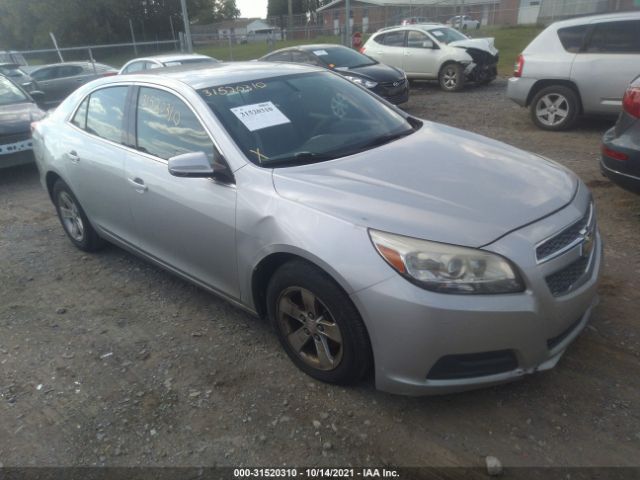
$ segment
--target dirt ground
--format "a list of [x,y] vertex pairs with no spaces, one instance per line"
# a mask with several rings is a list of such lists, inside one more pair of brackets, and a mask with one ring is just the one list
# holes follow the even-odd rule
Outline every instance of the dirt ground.
[[505,466],[640,466],[640,197],[623,191],[601,177],[598,167],[599,138],[612,121],[586,120],[570,133],[547,133],[533,127],[526,112],[505,98],[506,81],[449,95],[428,84],[415,86],[407,111],[424,118],[468,129],[553,158],[575,171],[593,189],[606,248],[605,272],[600,290],[601,300],[590,325],[569,349],[556,368],[509,385],[442,397],[407,398],[378,393],[369,382],[350,389],[324,385],[302,374],[289,362],[267,324],[113,246],[96,255],[77,251],[66,238],[33,166],[0,171],[0,466],[82,465],[229,466],[335,465],[482,466],[486,455],[497,456]]

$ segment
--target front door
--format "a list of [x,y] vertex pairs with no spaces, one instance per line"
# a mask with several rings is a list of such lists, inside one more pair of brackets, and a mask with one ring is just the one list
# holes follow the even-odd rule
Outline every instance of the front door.
[[403,68],[408,75],[413,77],[436,78],[438,73],[438,58],[440,50],[432,39],[428,37],[425,33],[417,31],[409,31],[407,38],[407,46],[404,52],[404,63]]
[[140,87],[136,99],[136,122],[135,146],[139,153],[130,151],[125,162],[126,175],[129,186],[128,198],[136,232],[135,245],[161,262],[175,269],[180,273],[235,298],[239,297],[236,257],[235,231],[236,189],[234,184],[203,178],[177,178],[168,172],[168,159],[179,154],[202,151],[212,160],[222,158],[198,118],[182,99],[168,91],[154,88]]

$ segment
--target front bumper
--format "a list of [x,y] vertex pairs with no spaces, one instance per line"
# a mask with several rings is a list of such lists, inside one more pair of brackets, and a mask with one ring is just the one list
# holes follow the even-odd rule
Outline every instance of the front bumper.
[[[584,193],[580,208],[574,204],[543,220],[511,234],[484,248],[508,257],[518,265],[527,287],[524,293],[501,295],[449,295],[430,292],[413,285],[398,275],[351,295],[367,325],[373,349],[376,374],[376,385],[380,390],[407,395],[443,394],[507,382],[537,371],[553,368],[569,345],[585,327],[597,302],[596,290],[602,262],[602,240],[597,232],[585,280],[576,288],[561,296],[553,296],[545,279],[558,266],[574,260],[559,257],[544,264],[537,264],[533,247],[531,255],[522,253],[523,244],[534,245],[540,240],[568,225],[584,214],[588,198]],[[435,366],[445,358],[469,358],[489,352],[509,352],[515,360],[514,367],[491,374],[447,378],[433,374]],[[568,256],[577,254],[570,250]]]
[[532,89],[537,80],[532,78],[522,77],[512,77],[508,79],[507,90],[507,97],[519,105],[523,107],[527,106],[527,100]]

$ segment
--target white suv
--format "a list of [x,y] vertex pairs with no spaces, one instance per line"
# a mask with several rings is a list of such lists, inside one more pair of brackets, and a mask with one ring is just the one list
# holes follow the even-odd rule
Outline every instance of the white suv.
[[578,18],[554,23],[539,34],[526,48],[516,61],[514,77],[509,78],[507,96],[522,106],[529,107],[532,120],[539,127],[546,130],[562,130],[571,127],[579,115],[617,115],[620,111],[622,100],[626,87],[640,72],[640,11]]
[[443,90],[450,91],[457,91],[462,89],[468,80],[482,85],[490,82],[497,76],[498,51],[494,46],[494,38],[485,38],[471,39],[454,29],[442,24],[420,24],[385,28],[373,34],[360,51],[382,63],[396,67],[405,71],[409,79],[438,79]]

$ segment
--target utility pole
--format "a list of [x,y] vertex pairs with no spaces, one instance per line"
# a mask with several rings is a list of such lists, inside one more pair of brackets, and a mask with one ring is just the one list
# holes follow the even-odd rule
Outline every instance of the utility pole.
[[345,0],[345,15],[346,19],[345,32],[345,38],[346,46],[351,47],[351,41],[352,43],[351,35],[352,37],[351,30],[351,5],[350,0]]
[[[293,20],[293,9],[292,0],[288,0],[288,34],[292,36]],[[293,37],[288,37],[291,38]]]
[[185,40],[186,46],[188,53],[193,53],[193,47],[191,34],[190,29],[190,25],[186,3],[186,0],[181,0],[182,15],[184,24]]

